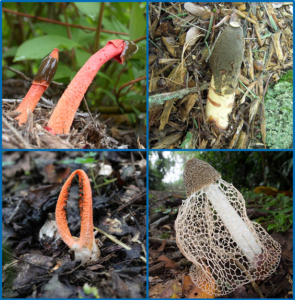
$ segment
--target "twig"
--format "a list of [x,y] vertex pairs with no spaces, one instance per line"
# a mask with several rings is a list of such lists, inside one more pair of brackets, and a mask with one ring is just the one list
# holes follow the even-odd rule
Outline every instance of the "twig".
[[[26,80],[31,82],[33,81],[29,76],[28,78],[25,74],[18,70],[16,70],[8,66],[6,66],[6,68],[15,73],[21,76]],[[57,82],[53,81],[50,83],[57,85],[62,86],[65,84]]]
[[[163,102],[170,100],[174,98],[178,99],[182,98],[188,94],[198,92],[198,88],[196,87],[192,87],[194,88],[188,88],[172,92],[159,94],[151,96],[149,96],[149,106],[163,104]],[[205,84],[200,87],[200,91],[202,91],[208,89],[209,85],[207,84]]]
[[145,76],[132,80],[131,81],[126,83],[121,86],[116,94],[116,95],[117,100],[120,96],[120,93],[122,89],[128,86],[133,85],[133,84],[142,80],[145,80],[146,78],[146,76]]
[[147,193],[145,192],[144,192],[140,194],[135,197],[123,205],[118,208],[113,212],[111,213],[111,217],[112,216],[120,211],[125,208],[132,204],[132,203],[136,201],[142,197]]
[[105,4],[104,2],[101,2],[100,10],[98,19],[96,32],[95,37],[95,42],[94,51],[97,52],[98,50],[100,37],[101,29],[102,20]]
[[18,211],[23,200],[22,197],[21,200],[20,198],[16,207],[12,213],[8,220],[8,225],[12,220],[14,216],[15,216]]
[[85,98],[85,97],[84,95],[83,100],[89,115],[96,130],[98,130],[94,119],[93,118],[93,117],[89,109],[87,102]]
[[163,217],[154,222],[155,223],[150,224],[150,227],[151,229],[155,228],[162,223],[169,219],[169,215],[167,215]]
[[264,298],[264,297],[258,286],[255,281],[254,282],[250,274],[245,268],[238,260],[234,259],[235,263],[242,269],[250,281],[252,286],[255,291],[259,296],[260,298]]
[[24,139],[18,131],[6,120],[5,116],[2,116],[2,121],[6,127],[8,127],[14,135],[14,136],[19,142],[23,144],[23,147],[20,148],[25,149],[29,149],[31,148]]
[[[129,251],[133,249],[132,248],[124,243],[118,240],[118,239],[111,235],[98,228],[93,226],[94,229],[104,235],[112,241],[117,244],[121,246],[125,249]],[[144,262],[146,263],[146,259],[142,256],[140,256],[140,259]]]
[[[165,242],[165,239],[155,238],[150,237],[149,239],[149,243],[153,243],[154,244],[159,243],[163,243],[164,240]],[[176,240],[167,240],[166,239],[166,244],[169,246],[176,246]]]
[[[89,27],[73,24],[62,22],[46,18],[35,16],[19,12],[14,11],[6,8],[2,7],[2,11],[4,11],[13,14],[26,17],[28,18],[32,18],[38,20],[61,25],[66,26],[72,27],[89,30],[94,31],[96,31],[96,28]],[[119,32],[101,29],[101,32],[113,34],[129,36],[129,33]]]
[[3,251],[8,254],[15,259],[18,260],[25,262],[32,265],[36,267],[42,268],[47,270],[51,270],[51,268],[46,267],[35,264],[25,260],[17,257],[12,254],[6,250],[2,247],[2,251]]

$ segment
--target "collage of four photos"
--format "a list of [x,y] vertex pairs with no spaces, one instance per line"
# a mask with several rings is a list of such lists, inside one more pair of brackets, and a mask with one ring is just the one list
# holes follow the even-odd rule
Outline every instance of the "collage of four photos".
[[2,298],[55,299],[79,298],[126,299],[201,298],[293,298],[293,2],[18,2],[2,1]]

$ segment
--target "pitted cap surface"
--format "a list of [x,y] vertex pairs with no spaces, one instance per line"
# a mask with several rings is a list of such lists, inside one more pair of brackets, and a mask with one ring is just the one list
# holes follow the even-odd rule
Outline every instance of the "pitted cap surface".
[[211,165],[204,161],[200,160],[196,158],[193,158],[188,161],[187,161],[183,175],[184,182],[187,196],[189,196],[193,193],[201,189],[202,188],[211,184],[215,181],[221,178],[221,174],[214,169]]

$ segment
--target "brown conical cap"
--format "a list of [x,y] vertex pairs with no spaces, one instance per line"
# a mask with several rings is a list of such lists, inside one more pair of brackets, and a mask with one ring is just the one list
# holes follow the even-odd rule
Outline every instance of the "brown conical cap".
[[186,190],[187,196],[189,196],[193,193],[201,189],[202,188],[211,184],[215,181],[221,178],[221,174],[214,169],[211,165],[204,161],[200,160],[196,158],[193,158],[186,162],[185,169],[183,174],[183,178]]

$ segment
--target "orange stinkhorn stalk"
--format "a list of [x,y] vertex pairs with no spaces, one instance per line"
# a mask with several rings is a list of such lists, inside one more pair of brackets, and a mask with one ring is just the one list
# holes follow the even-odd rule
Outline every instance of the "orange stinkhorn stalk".
[[75,76],[63,94],[52,114],[48,124],[48,127],[52,129],[54,133],[63,134],[68,134],[77,110],[88,88],[101,66],[109,60],[113,58],[121,64],[131,55],[137,51],[138,47],[132,42],[121,40],[110,40],[105,46],[89,58],[88,60]]
[[[95,241],[93,231],[93,222],[92,199],[92,193],[89,179],[86,173],[82,170],[76,170],[69,176],[61,190],[56,207],[56,221],[59,232],[64,242],[68,245],[70,249],[74,251],[76,260],[81,259],[82,262],[91,261],[97,261],[100,256],[100,251]],[[72,237],[67,223],[66,208],[72,181],[76,173],[79,178],[79,203],[81,222],[80,238]]]
[[31,87],[24,98],[21,103],[17,108],[16,111],[22,113],[14,119],[18,120],[20,126],[27,122],[28,110],[33,111],[38,103],[41,97],[45,91],[49,86],[54,76],[57,69],[59,53],[59,51],[56,47],[49,55],[45,57],[40,66],[37,73],[34,78],[34,80]]

